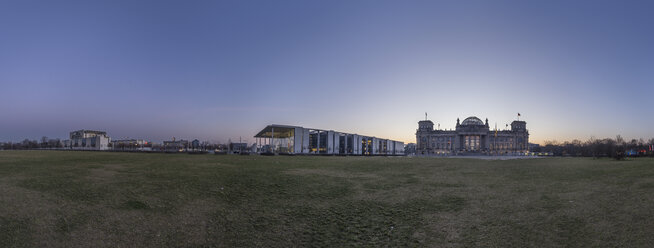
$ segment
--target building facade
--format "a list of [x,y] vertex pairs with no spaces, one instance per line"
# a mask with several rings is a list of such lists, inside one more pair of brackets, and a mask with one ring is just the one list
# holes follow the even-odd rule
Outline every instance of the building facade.
[[187,140],[182,139],[177,141],[174,137],[172,141],[163,141],[163,149],[166,151],[179,151],[179,152],[183,151],[188,150],[190,142]]
[[243,151],[249,152],[250,150],[249,146],[248,148],[248,143],[236,142],[230,142],[228,145],[228,149],[233,153],[239,153]]
[[434,123],[429,120],[419,121],[416,136],[416,154],[421,155],[427,155],[431,154],[442,155],[478,154],[497,155],[505,155],[523,153],[528,152],[529,147],[528,142],[529,135],[525,121],[513,121],[510,126],[510,129],[499,130],[496,128],[490,129],[487,118],[484,124],[479,118],[473,116],[467,118],[461,123],[458,118],[455,130],[434,129]]
[[119,140],[112,140],[111,142],[113,151],[114,150],[151,150],[151,144],[148,142],[144,140],[140,139],[123,139]]
[[64,142],[64,147],[75,150],[109,150],[109,144],[111,140],[104,131],[82,130],[78,130],[76,131],[70,132],[70,139]]
[[416,144],[414,143],[409,143],[405,145],[404,150],[405,155],[415,155],[416,153]]
[[340,132],[332,130],[325,130],[283,125],[269,125],[254,136],[257,141],[257,150],[262,153],[285,154],[314,154],[337,155],[404,155],[404,144],[403,142],[363,135]]

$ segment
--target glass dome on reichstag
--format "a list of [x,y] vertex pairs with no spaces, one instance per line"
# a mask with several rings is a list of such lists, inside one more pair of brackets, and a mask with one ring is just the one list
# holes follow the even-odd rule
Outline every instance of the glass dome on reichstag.
[[484,123],[478,118],[474,116],[473,116],[466,118],[462,123],[461,125],[467,126],[470,125],[484,125]]

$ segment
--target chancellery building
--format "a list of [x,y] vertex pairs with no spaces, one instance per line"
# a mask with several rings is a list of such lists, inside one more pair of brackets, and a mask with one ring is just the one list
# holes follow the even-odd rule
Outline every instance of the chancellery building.
[[434,123],[429,120],[419,121],[416,136],[416,154],[421,155],[450,155],[475,154],[502,155],[523,153],[528,151],[528,142],[529,134],[526,128],[526,122],[517,120],[512,122],[509,129],[499,130],[496,128],[490,129],[487,118],[484,123],[478,118],[473,116],[467,118],[461,123],[457,117],[456,129],[452,130],[434,129]]

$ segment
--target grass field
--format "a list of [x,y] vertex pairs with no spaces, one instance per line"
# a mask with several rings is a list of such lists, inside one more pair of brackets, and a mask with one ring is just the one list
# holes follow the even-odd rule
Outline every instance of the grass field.
[[439,247],[597,247],[646,247],[654,244],[654,159],[632,159],[625,161],[584,158],[558,158],[494,161],[483,160],[395,157],[275,157],[251,156],[34,151],[0,151],[0,247],[122,247],[201,246],[234,247],[352,246],[391,247],[416,246]]

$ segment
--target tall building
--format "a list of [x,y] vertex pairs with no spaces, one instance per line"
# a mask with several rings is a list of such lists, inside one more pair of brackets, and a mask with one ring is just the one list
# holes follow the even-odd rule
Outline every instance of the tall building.
[[457,119],[455,130],[434,129],[434,123],[429,120],[419,121],[416,136],[417,145],[416,154],[443,154],[447,155],[468,154],[482,154],[495,155],[514,154],[527,152],[529,148],[528,143],[529,134],[527,129],[525,121],[512,121],[510,129],[499,130],[496,128],[490,129],[487,118],[484,124],[479,118],[473,116],[467,118],[461,122]]
[[109,150],[110,137],[108,137],[106,132],[102,131],[85,130],[83,129],[71,132],[70,133],[70,140],[64,142],[66,147],[71,149],[78,150]]

